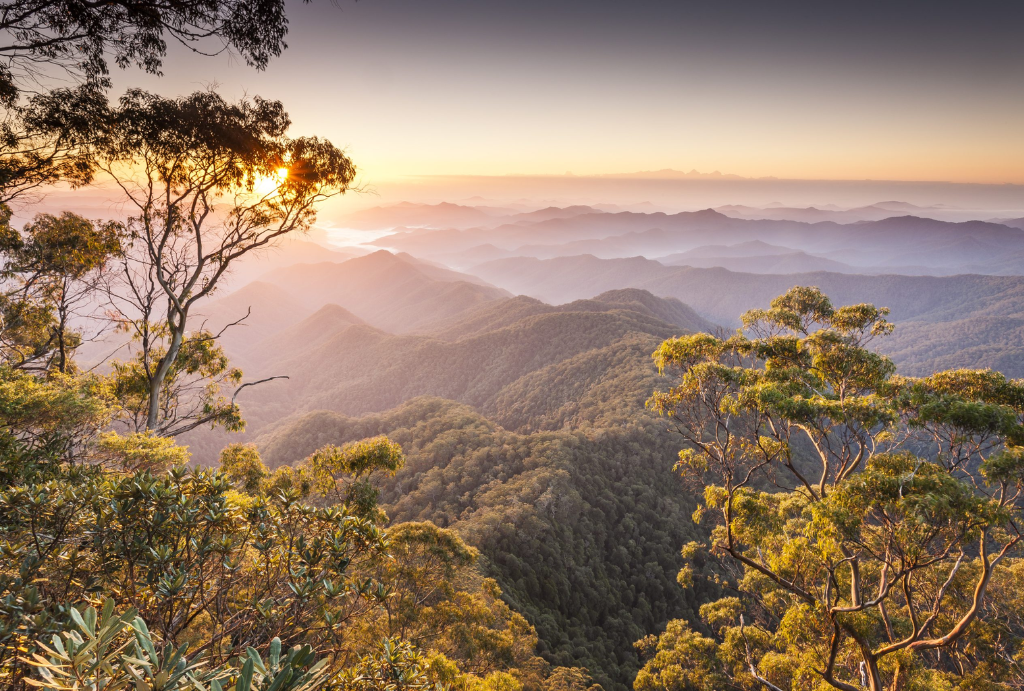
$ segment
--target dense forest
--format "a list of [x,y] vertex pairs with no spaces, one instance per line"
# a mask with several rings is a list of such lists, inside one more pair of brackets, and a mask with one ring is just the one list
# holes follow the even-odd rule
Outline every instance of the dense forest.
[[[172,98],[131,87],[114,100],[109,65],[159,74],[170,41],[204,54],[225,49],[260,70],[283,51],[287,25],[284,2],[239,0],[86,4],[61,0],[0,1],[0,107],[0,592],[0,685],[10,689],[180,691],[756,691],[992,691],[1024,688],[1024,532],[1024,377],[1022,349],[1024,231],[1010,223],[885,216],[883,207],[843,212],[859,221],[733,218],[713,210],[672,214],[601,211],[580,205],[522,210],[402,205],[355,214],[352,227],[387,228],[367,247],[323,247],[314,224],[325,203],[358,188],[355,162],[322,136],[294,136],[284,104],[255,96],[231,102],[212,89]],[[95,182],[114,190],[123,213],[112,221],[36,211],[44,190]],[[984,275],[957,272],[986,261],[999,265]]]

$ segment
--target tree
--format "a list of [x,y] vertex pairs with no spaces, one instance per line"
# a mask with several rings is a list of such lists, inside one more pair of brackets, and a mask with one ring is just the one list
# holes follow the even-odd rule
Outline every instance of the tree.
[[[137,66],[159,75],[169,40],[206,55],[232,50],[252,66],[261,70],[284,49],[287,26],[284,0],[186,0],[169,4],[151,0],[92,3],[69,0],[0,0],[0,107],[4,110],[0,128],[0,202],[7,202],[35,188],[62,180],[78,185],[92,179],[95,137],[107,115],[108,61],[112,58],[119,68]],[[45,88],[57,78],[66,83],[69,76],[76,84],[53,89]]]
[[262,69],[287,46],[284,41],[287,25],[283,0],[193,0],[172,4],[152,1],[130,2],[120,0],[99,5],[63,0],[4,0],[0,5],[0,54],[6,63],[1,74],[9,85],[36,77],[48,66],[54,66],[87,79],[98,80],[107,75],[110,52],[119,68],[135,64],[152,73],[159,73],[166,52],[167,38],[201,53],[236,51],[251,66]]
[[372,483],[371,476],[376,473],[392,476],[404,465],[405,459],[400,446],[383,435],[339,447],[330,444],[320,448],[303,461],[303,468],[310,475],[315,491],[329,503],[339,505],[355,515],[367,515],[376,511],[380,492]]
[[[221,426],[230,431],[241,431],[245,425],[233,395],[228,399],[224,389],[239,387],[242,371],[230,366],[227,356],[216,342],[214,335],[205,330],[185,335],[175,358],[168,367],[160,386],[157,401],[159,425],[155,431],[149,424],[151,411],[153,362],[167,356],[167,345],[161,341],[148,348],[138,348],[131,359],[126,361],[114,360],[111,364],[113,371],[113,390],[119,402],[121,421],[137,432],[148,431],[168,436],[178,435],[205,424]],[[148,335],[153,340],[164,337],[168,330],[161,325],[149,326]],[[136,345],[142,340],[136,336],[130,345]]]
[[137,214],[129,221],[122,284],[112,295],[138,347],[138,367],[147,382],[146,428],[164,433],[172,426],[161,416],[161,397],[166,381],[190,335],[188,319],[196,303],[211,295],[237,259],[269,246],[282,236],[310,228],[319,203],[348,189],[356,169],[344,153],[325,140],[314,138],[287,139],[288,118],[280,103],[258,98],[230,105],[214,93],[202,92],[182,99],[165,99],[136,90],[125,95],[111,122],[100,165],[117,182]]
[[0,107],[3,111],[0,127],[0,204],[10,203],[42,187],[62,181],[76,187],[91,181],[95,170],[92,155],[108,111],[107,97],[101,85],[91,82],[72,88],[58,88],[34,95],[25,104],[19,101],[17,90],[0,69]]
[[521,684],[537,687],[547,666],[535,653],[538,638],[533,627],[502,600],[502,591],[495,580],[481,577],[478,571],[478,552],[465,544],[455,532],[439,528],[430,522],[399,523],[388,530],[390,558],[378,560],[374,578],[389,585],[389,593],[380,616],[374,624],[377,637],[405,640],[456,663],[461,673],[484,677],[497,672],[511,673]]
[[221,451],[219,461],[221,471],[242,491],[251,494],[259,493],[269,473],[262,461],[257,448],[254,444],[243,444],[235,443],[227,446]]
[[[709,674],[723,674],[733,688],[785,689],[817,684],[843,690],[932,688],[968,679],[983,662],[978,649],[986,638],[1003,672],[1010,675],[1024,630],[995,620],[992,586],[1019,552],[1024,455],[1024,384],[990,371],[949,371],[918,379],[897,376],[892,362],[868,348],[872,339],[892,332],[884,310],[865,304],[836,308],[815,288],[795,288],[772,302],[770,309],[746,312],[742,322],[754,339],[740,333],[726,340],[703,334],[667,340],[653,355],[659,367],[682,370],[678,386],[652,396],[650,406],[669,417],[687,444],[677,466],[705,497],[696,515],[714,519],[711,549],[732,571],[732,595],[700,609],[714,642],[677,623],[642,677],[677,664],[695,679],[678,688],[705,688]],[[670,651],[701,649],[689,659]],[[991,637],[992,626],[1002,627],[1004,635]]]
[[40,214],[20,234],[5,223],[0,228],[0,248],[4,261],[1,275],[8,286],[2,299],[4,321],[0,343],[5,361],[17,367],[67,372],[72,352],[81,343],[81,334],[75,331],[96,315],[100,294],[99,287],[107,264],[120,250],[120,225],[114,222],[96,224],[80,216],[66,212],[59,216]]
[[63,466],[81,458],[98,433],[111,421],[113,401],[106,382],[96,376],[72,376],[54,373],[44,379],[0,364],[0,489],[20,484],[28,477],[41,484],[62,473]]

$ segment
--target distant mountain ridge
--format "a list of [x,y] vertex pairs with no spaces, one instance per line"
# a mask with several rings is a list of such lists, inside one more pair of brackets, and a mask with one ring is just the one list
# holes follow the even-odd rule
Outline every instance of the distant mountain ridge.
[[[687,252],[710,243],[731,246],[757,241],[824,258],[817,268],[841,268],[827,263],[832,261],[851,266],[851,270],[872,273],[903,270],[940,275],[963,272],[994,274],[1024,274],[1024,230],[986,221],[950,222],[912,216],[893,216],[880,220],[843,224],[827,221],[810,223],[784,220],[759,220],[732,218],[712,209],[674,214],[625,212],[615,213],[585,213],[530,222],[508,223],[491,227],[406,230],[373,240],[376,245],[467,267],[470,256],[523,256],[543,258],[589,254],[608,259],[642,255],[649,258]],[[793,263],[796,270],[811,268],[803,258],[803,264]]]
[[[549,302],[563,302],[625,285],[681,299],[706,319],[728,326],[738,326],[738,315],[751,308],[768,306],[769,300],[796,285],[818,286],[837,304],[871,303],[891,308],[891,320],[897,324],[895,336],[878,341],[883,352],[892,352],[904,373],[922,375],[939,368],[928,353],[953,352],[958,367],[996,367],[993,357],[998,347],[1000,365],[1008,376],[1024,377],[1024,341],[1015,320],[1024,318],[1024,277],[968,275],[946,276],[861,275],[826,272],[801,273],[789,275],[740,273],[717,268],[670,267],[641,257],[603,260],[589,255],[545,260],[522,258],[497,260],[477,267],[476,272],[496,285]],[[900,353],[909,353],[915,342],[924,350],[911,359],[901,360]]]
[[450,340],[507,326],[526,317],[537,315],[570,312],[605,312],[618,309],[634,312],[655,318],[690,332],[713,331],[718,326],[701,317],[689,306],[674,298],[658,298],[647,291],[633,288],[606,291],[590,299],[582,299],[556,306],[522,295],[506,300],[486,304],[465,313],[456,319],[434,325],[429,331]]
[[[395,332],[413,331],[428,323],[452,316],[483,303],[510,296],[506,291],[487,284],[477,277],[463,274],[403,255],[394,255],[386,251],[377,252],[340,263],[297,264],[272,271],[262,277],[261,284],[273,286],[294,305],[282,319],[290,319],[297,313],[296,322],[327,304],[335,304],[345,308],[362,321],[382,329]],[[235,293],[212,303],[205,309],[223,312],[222,304],[237,303],[235,319],[245,314],[244,300]],[[225,316],[218,321],[225,324],[230,320]]]
[[[643,373],[630,387],[630,406],[643,404],[655,375],[649,355],[661,340],[674,335],[718,328],[677,299],[657,297],[640,289],[612,290],[593,298],[554,307],[526,297],[496,299],[435,322],[418,333],[393,334],[372,326],[338,305],[329,305],[254,343],[235,341],[224,344],[230,356],[244,363],[247,378],[290,377],[244,391],[239,399],[253,434],[275,419],[309,410],[328,409],[351,415],[383,410],[420,395],[437,396],[470,404],[514,428],[529,422],[561,428],[579,401],[608,378],[617,380],[623,371]],[[223,441],[204,432],[193,437],[197,459]],[[529,399],[548,412],[543,415],[503,416],[522,403]],[[531,377],[521,396],[502,393],[523,377]],[[562,384],[538,384],[538,377],[557,376]],[[610,364],[625,359],[632,363],[622,371]],[[607,407],[609,411],[620,410],[625,400]],[[573,358],[582,358],[576,366],[568,367]],[[543,401],[536,401],[537,392],[543,392]]]

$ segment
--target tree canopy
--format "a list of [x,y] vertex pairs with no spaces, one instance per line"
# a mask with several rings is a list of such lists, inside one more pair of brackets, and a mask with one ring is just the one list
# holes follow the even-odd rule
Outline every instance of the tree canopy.
[[[189,317],[195,305],[212,295],[234,262],[288,234],[307,230],[315,219],[317,204],[346,191],[355,177],[355,167],[347,156],[325,139],[286,137],[289,120],[281,103],[256,98],[231,105],[213,92],[200,92],[184,98],[168,99],[139,91],[129,91],[113,113],[97,157],[103,170],[119,185],[134,212],[128,222],[117,285],[110,293],[122,327],[134,337],[135,361],[121,366],[139,396],[138,417],[147,429],[174,435],[208,422],[237,428],[240,423],[233,401],[217,399],[217,392],[203,389],[192,405],[180,405],[184,388],[176,372],[201,372],[200,365],[188,365],[188,354],[202,355],[202,362],[216,363],[222,354],[211,347],[216,335],[191,327]],[[240,384],[225,364],[203,370],[201,379]]]
[[186,0],[169,4],[153,0],[94,3],[77,0],[3,0],[0,4],[0,108],[4,109],[0,129],[0,203],[5,203],[37,188],[59,181],[81,184],[93,179],[97,138],[108,118],[106,93],[110,61],[122,68],[134,66],[159,75],[170,42],[206,56],[228,51],[241,57],[249,65],[261,70],[286,48],[287,21],[284,0]]
[[991,371],[949,371],[922,378],[899,377],[890,361],[870,350],[870,342],[893,331],[884,309],[865,304],[837,308],[816,288],[795,288],[772,302],[770,309],[745,313],[743,332],[729,338],[698,335],[667,340],[653,355],[659,367],[680,370],[678,384],[650,398],[651,407],[668,416],[686,443],[677,466],[704,496],[695,517],[712,527],[709,556],[695,544],[683,552],[692,563],[680,576],[685,585],[696,571],[718,568],[731,593],[701,607],[701,622],[672,624],[656,645],[653,656],[637,679],[637,688],[820,688],[853,689],[980,688],[976,683],[1021,680],[1015,661],[1024,631],[999,615],[1006,579],[1013,578],[1019,558],[1024,428],[1024,384]]

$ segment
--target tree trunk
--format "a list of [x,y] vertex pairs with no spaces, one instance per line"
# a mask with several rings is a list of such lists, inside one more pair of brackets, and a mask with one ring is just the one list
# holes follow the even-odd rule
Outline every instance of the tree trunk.
[[863,663],[862,676],[864,677],[865,687],[870,691],[885,691],[878,668],[877,660],[869,649],[862,649]]
[[163,382],[180,349],[183,339],[183,333],[185,321],[184,314],[179,321],[179,327],[171,327],[172,337],[167,353],[161,359],[149,383],[149,394],[147,422],[146,429],[150,431],[159,432],[158,426],[159,418],[159,400]]

